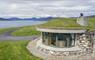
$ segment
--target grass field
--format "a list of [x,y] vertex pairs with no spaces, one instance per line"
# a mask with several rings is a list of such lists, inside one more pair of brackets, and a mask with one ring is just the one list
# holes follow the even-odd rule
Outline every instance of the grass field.
[[39,58],[34,56],[30,53],[27,51],[26,46],[29,41],[24,41],[26,40],[22,41],[24,40],[20,41],[0,41],[0,60],[43,60]]
[[13,36],[26,36],[39,35],[40,33],[40,32],[36,30],[35,26],[25,26],[27,27],[23,27],[19,29],[12,33]]
[[[90,31],[95,30],[95,19],[93,16],[92,18],[88,18],[88,23],[89,25],[87,27],[81,26],[80,25],[76,23],[76,18],[59,18],[53,19],[44,24],[43,24],[36,26],[28,26],[17,28],[14,29],[18,29],[16,31],[11,34],[14,36],[26,36],[39,35],[40,33],[41,32],[37,31],[35,27],[40,27],[49,28],[53,28],[60,27],[58,28],[63,27],[65,29],[85,29],[86,28],[90,30]],[[7,29],[0,29],[0,34],[1,34],[9,30],[12,30],[14,28],[9,28]]]
[[39,35],[40,33],[40,32],[36,30],[35,26],[26,26],[24,27],[12,28],[0,28],[0,35],[8,31],[13,30],[17,30],[15,32],[11,33],[11,35],[16,36],[26,36]]
[[19,29],[17,28],[0,28],[0,34],[2,34],[8,31],[13,30]]
[[[27,41],[23,40],[19,40],[21,41],[0,41],[0,60],[41,60],[43,59],[34,56],[30,53],[28,51],[26,48],[26,44],[27,45],[29,41],[25,40]],[[14,36],[27,36],[38,35],[41,33],[37,31],[35,27],[35,26],[25,26],[27,27],[14,28],[10,28],[0,29],[0,34],[2,34],[7,31],[13,30],[17,30],[11,34]],[[69,21],[64,20],[67,22],[65,22],[61,19],[56,19],[51,21],[50,21],[45,24],[43,24],[39,26],[37,26],[38,27],[42,26],[40,27],[61,27],[65,26],[66,28],[70,27],[68,28],[77,27],[82,27],[75,23],[75,20],[72,21],[68,20]],[[89,26],[86,27],[89,28],[91,30],[95,30],[95,18],[90,18],[88,19],[89,23],[88,22]],[[69,26],[68,24],[69,22]],[[82,28],[84,28],[83,26]]]
[[[86,29],[84,28],[91,30],[89,31],[95,30],[95,18],[88,18],[88,26],[87,27],[81,26],[80,25],[76,23],[76,18],[58,18],[51,20],[44,24],[43,24],[36,26],[37,27],[51,28],[60,27],[58,28],[62,27],[66,29]],[[21,28],[18,30],[12,33],[13,36],[26,36],[37,35],[41,32],[36,31],[36,29],[35,26],[27,26],[29,27],[25,27]]]
[[57,28],[61,29],[59,28],[64,29],[87,29],[91,30],[95,29],[95,18],[93,17],[94,18],[89,18],[87,19],[88,23],[88,26],[81,26],[81,25],[77,23],[77,18],[60,18],[52,19],[52,20],[47,22],[47,23],[39,25],[38,27],[45,28],[52,28],[53,29]]

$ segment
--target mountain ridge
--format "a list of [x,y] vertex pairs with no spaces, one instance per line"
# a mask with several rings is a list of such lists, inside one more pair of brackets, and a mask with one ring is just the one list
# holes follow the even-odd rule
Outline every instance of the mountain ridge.
[[0,20],[5,21],[6,20],[10,21],[21,20],[26,20],[39,21],[46,21],[52,19],[54,17],[47,17],[35,18],[37,17],[29,18],[19,18],[17,17],[5,18],[0,17]]
[[[63,17],[41,17],[41,18],[33,17],[33,18],[19,18],[19,17],[10,17],[10,18],[3,18],[3,17],[0,17],[0,21],[16,21],[16,20],[26,20],[27,21],[27,20],[31,20],[31,21],[47,21],[53,19],[53,18],[63,18]],[[85,16],[85,17],[95,17],[95,15]],[[77,17],[68,17],[68,18],[77,18]],[[64,17],[65,18],[65,17]]]

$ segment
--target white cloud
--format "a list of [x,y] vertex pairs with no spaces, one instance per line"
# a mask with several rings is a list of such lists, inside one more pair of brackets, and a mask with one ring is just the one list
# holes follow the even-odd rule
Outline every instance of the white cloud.
[[95,7],[95,1],[93,0],[85,0],[87,1],[79,0],[0,0],[0,17],[41,17],[52,16],[56,16],[60,17],[65,16],[63,17],[72,16],[78,16],[80,12],[84,12],[86,16],[87,15],[90,15],[95,14],[94,12],[95,10],[94,5]]
[[13,10],[18,9],[19,6],[16,4],[10,4],[9,6],[10,10]]

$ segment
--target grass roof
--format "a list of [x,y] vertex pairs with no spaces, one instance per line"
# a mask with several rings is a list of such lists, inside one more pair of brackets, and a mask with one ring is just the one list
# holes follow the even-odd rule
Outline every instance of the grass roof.
[[59,29],[85,29],[94,30],[95,28],[95,18],[88,18],[88,26],[84,27],[86,26],[82,26],[78,24],[77,24],[76,20],[78,19],[76,18],[56,18],[52,19],[46,23],[39,25],[38,27],[42,28],[46,28]]

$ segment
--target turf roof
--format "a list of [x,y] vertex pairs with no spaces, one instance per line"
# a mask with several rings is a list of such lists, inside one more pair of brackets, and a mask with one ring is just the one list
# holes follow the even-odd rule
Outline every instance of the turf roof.
[[41,28],[45,28],[58,29],[85,29],[94,30],[95,28],[95,18],[88,18],[88,26],[84,27],[86,26],[82,26],[80,25],[76,22],[77,18],[55,18],[50,20],[46,23],[42,24],[37,27]]

